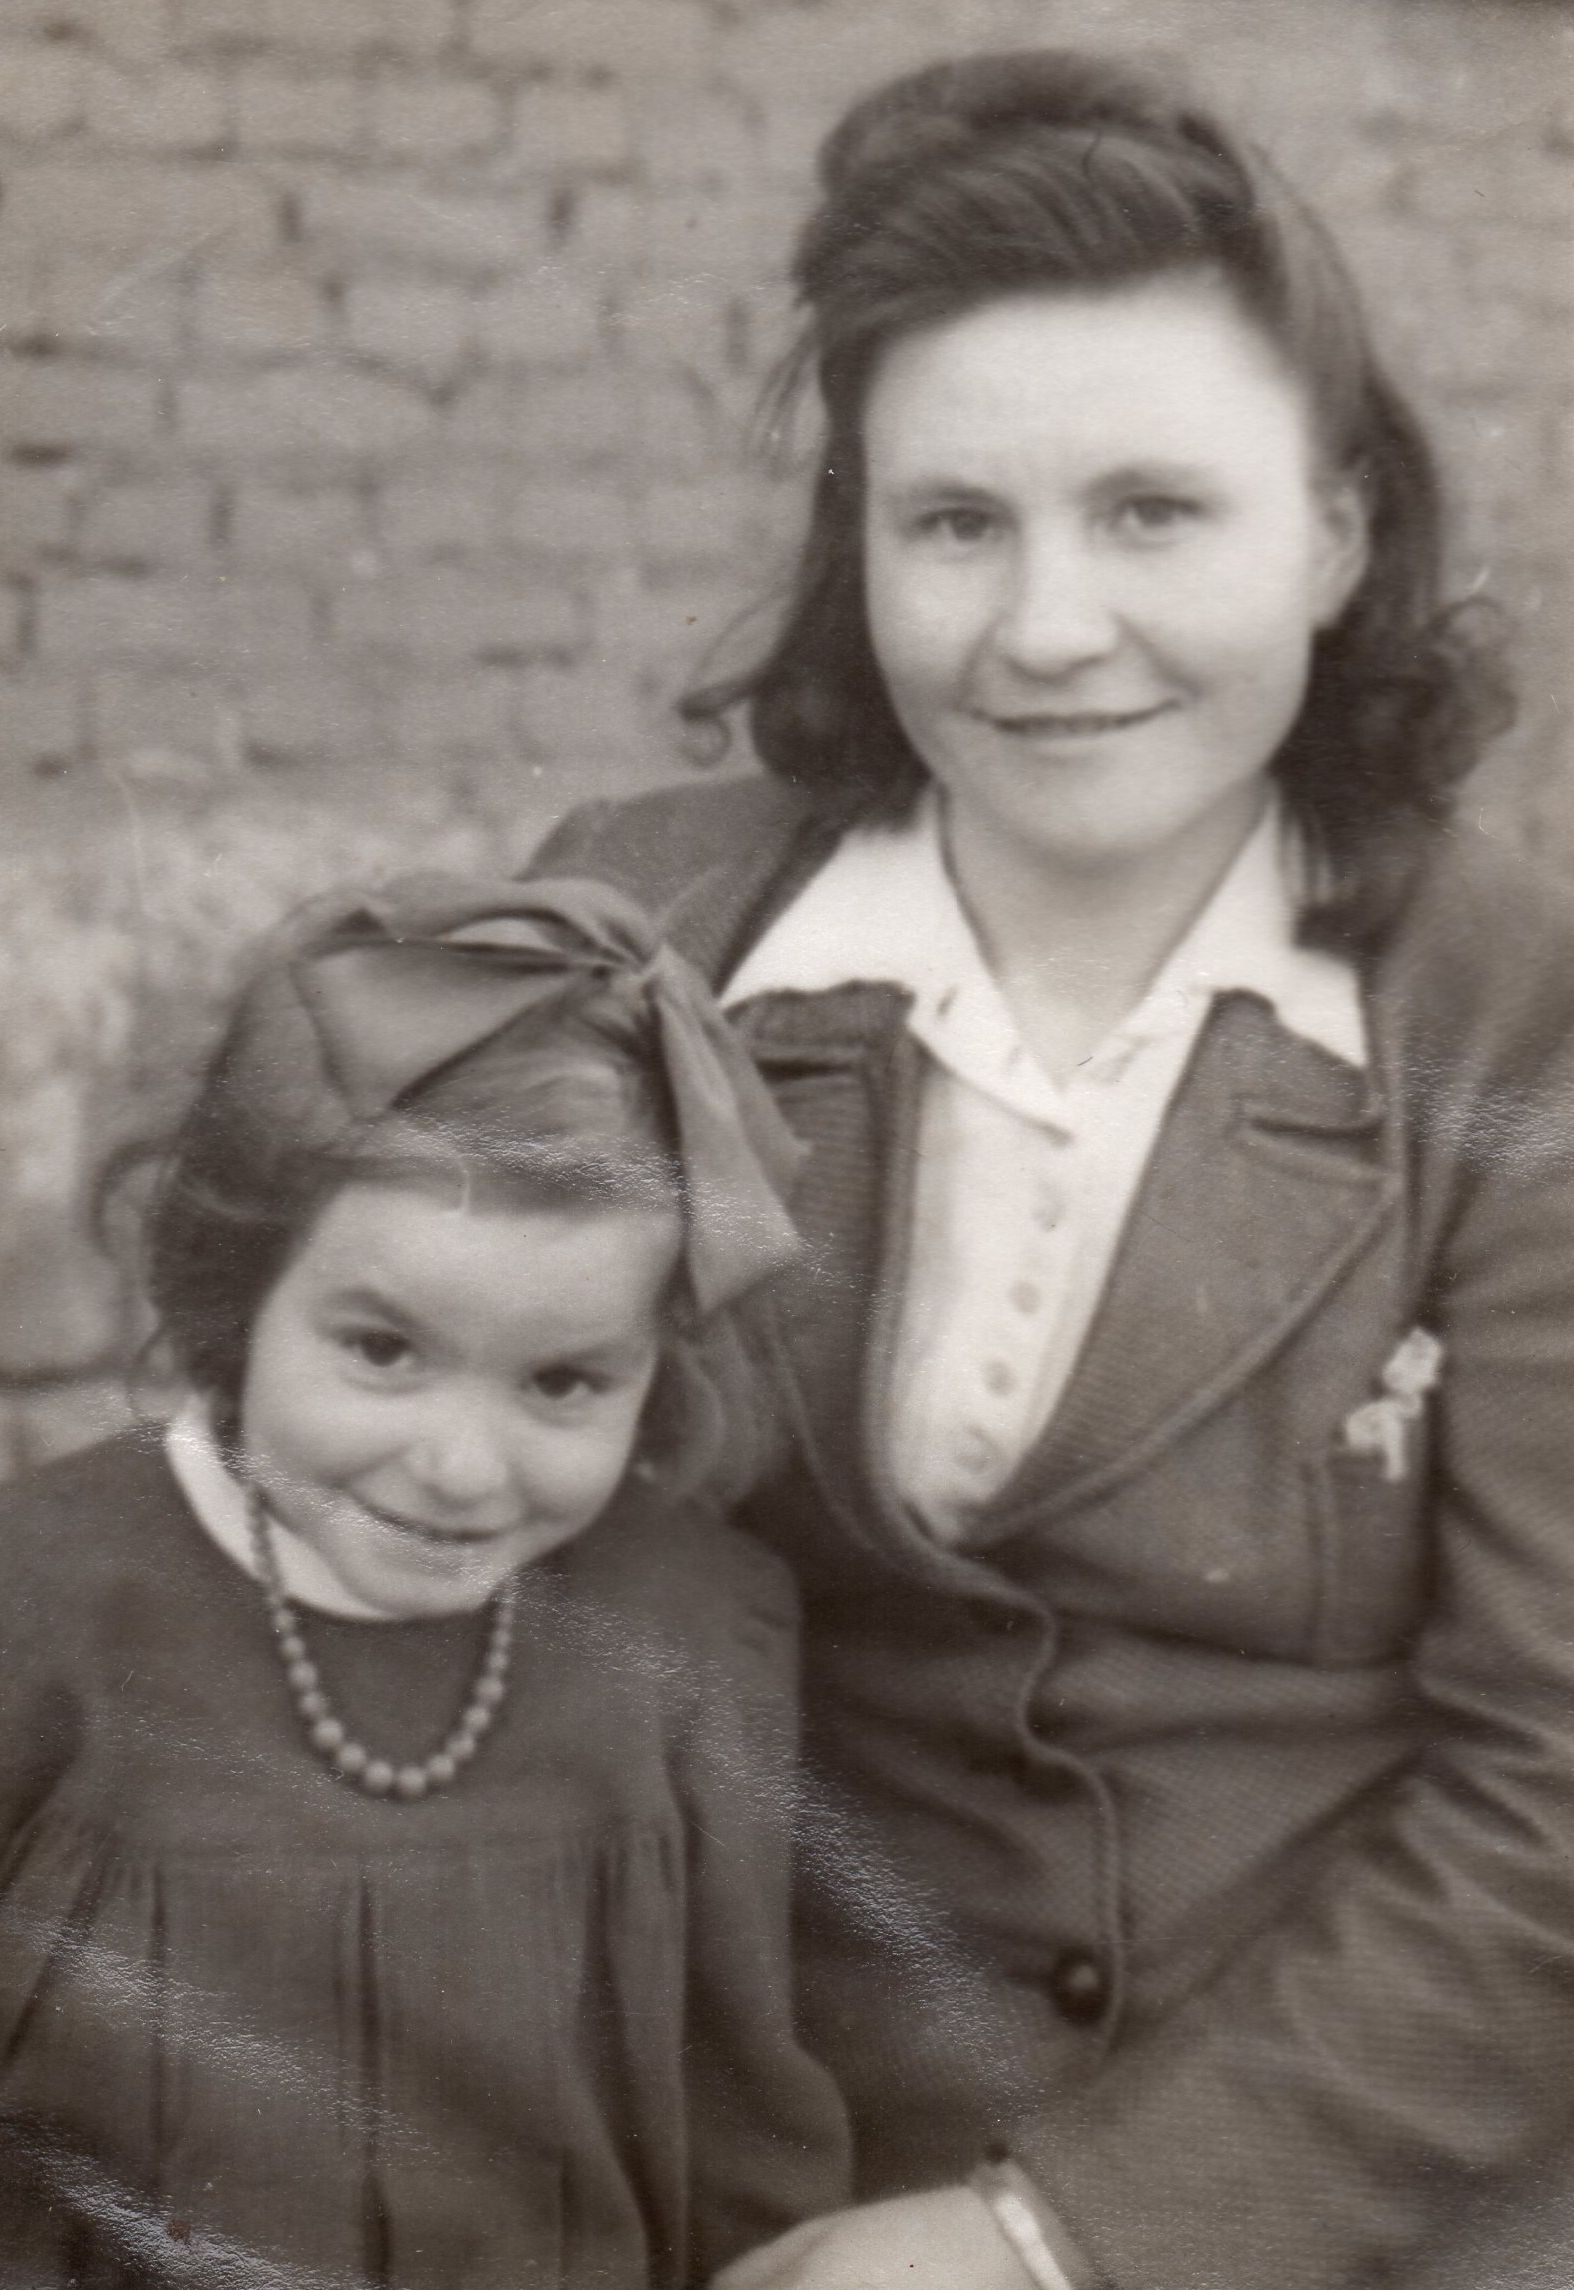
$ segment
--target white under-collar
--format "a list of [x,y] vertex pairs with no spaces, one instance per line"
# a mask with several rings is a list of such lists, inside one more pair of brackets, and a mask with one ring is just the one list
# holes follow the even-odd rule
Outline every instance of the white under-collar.
[[[816,992],[856,982],[897,984],[911,995],[910,1028],[950,1068],[993,1095],[1007,1092],[1021,1110],[1050,1119],[1063,1094],[1032,1062],[960,902],[945,861],[939,803],[931,792],[902,823],[854,828],[742,963],[722,994],[728,1008],[770,991]],[[1140,1002],[1112,1031],[1095,1055],[1100,1060],[1197,1025],[1206,1003],[1225,991],[1246,991],[1265,999],[1285,1027],[1355,1067],[1368,1063],[1366,1030],[1355,973],[1346,961],[1296,941],[1301,872],[1295,842],[1277,806],[1269,806],[1204,908],[1169,955]]]
[[[225,1464],[213,1432],[209,1410],[200,1398],[190,1397],[166,1427],[164,1441],[170,1467],[200,1526],[225,1555],[254,1581],[259,1579],[252,1542],[247,1493]],[[281,1581],[290,1600],[315,1611],[344,1619],[385,1622],[398,1619],[358,1599],[339,1582],[319,1555],[270,1513]]]

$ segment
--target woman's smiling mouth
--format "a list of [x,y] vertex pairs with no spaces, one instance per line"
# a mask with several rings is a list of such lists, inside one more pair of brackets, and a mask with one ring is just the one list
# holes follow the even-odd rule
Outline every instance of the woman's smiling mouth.
[[1132,710],[1036,711],[1030,714],[1000,715],[980,711],[980,719],[994,729],[1016,738],[1057,740],[1093,737],[1137,727],[1171,711],[1178,703],[1168,699]]

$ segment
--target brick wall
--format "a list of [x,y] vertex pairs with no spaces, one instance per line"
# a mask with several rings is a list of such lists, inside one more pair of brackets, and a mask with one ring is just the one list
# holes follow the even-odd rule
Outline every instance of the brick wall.
[[1168,50],[1272,144],[1343,230],[1394,353],[1432,414],[1459,476],[1461,583],[1500,595],[1516,627],[1528,706],[1469,816],[1471,830],[1531,839],[1574,867],[1574,796],[1563,773],[1569,642],[1567,361],[1574,23],[1547,0],[445,0],[0,0],[0,768],[8,833],[0,864],[0,1468],[85,1437],[117,1415],[128,1304],[85,1226],[89,1182],[115,1137],[156,1118],[200,1041],[244,935],[316,882],[403,859],[510,860],[577,794],[640,785],[682,769],[665,708],[699,651],[783,556],[797,492],[750,467],[743,444],[751,394],[786,322],[779,275],[816,139],[854,89],[943,51],[1062,37]]

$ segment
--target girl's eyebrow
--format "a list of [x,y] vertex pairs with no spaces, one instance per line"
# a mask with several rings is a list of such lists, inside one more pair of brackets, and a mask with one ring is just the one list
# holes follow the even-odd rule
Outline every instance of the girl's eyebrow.
[[544,1364],[565,1365],[607,1366],[643,1351],[642,1340],[633,1332],[618,1332],[602,1337],[593,1336],[583,1341],[539,1346],[538,1359]]
[[406,1307],[371,1286],[353,1285],[327,1291],[322,1301],[326,1308],[341,1311],[357,1311],[395,1321],[407,1329],[418,1326],[417,1317]]

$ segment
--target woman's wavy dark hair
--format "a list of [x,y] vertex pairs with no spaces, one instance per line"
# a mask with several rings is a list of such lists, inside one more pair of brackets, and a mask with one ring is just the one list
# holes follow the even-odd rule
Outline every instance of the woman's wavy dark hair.
[[[682,1205],[683,1187],[672,1113],[626,1007],[591,985],[579,1002],[521,1022],[424,1078],[385,1114],[348,1132],[340,1145],[312,1150],[284,1143],[259,1115],[255,1086],[237,1093],[229,1079],[245,1008],[245,995],[168,1150],[160,1156],[142,1232],[143,1278],[157,1322],[157,1338],[183,1380],[207,1399],[223,1444],[236,1441],[252,1330],[261,1307],[334,1195],[350,1183],[385,1182],[492,1208],[540,1210]],[[696,1346],[681,1283],[675,1283],[667,1314],[668,1342],[641,1430],[641,1456],[678,1490],[690,1491],[719,1464],[719,1400]],[[727,1335],[706,1332],[718,1360],[727,1355]]]
[[1370,564],[1339,620],[1316,637],[1305,703],[1272,768],[1326,878],[1328,894],[1311,926],[1323,937],[1359,939],[1384,920],[1421,829],[1448,816],[1457,786],[1512,711],[1490,636],[1442,601],[1443,516],[1435,464],[1419,424],[1376,358],[1354,286],[1327,232],[1267,159],[1138,66],[1049,49],[946,61],[893,82],[857,103],[826,140],[819,157],[820,201],[798,243],[792,276],[806,319],[765,401],[778,417],[817,379],[827,424],[808,530],[779,635],[748,670],[694,688],[681,703],[687,721],[713,729],[741,702],[760,758],[831,814],[849,820],[903,814],[925,781],[924,767],[899,727],[870,643],[863,596],[863,410],[876,363],[895,340],[1012,294],[1113,288],[1183,271],[1219,275],[1306,386],[1328,467],[1357,484],[1369,526]]

